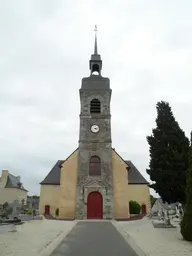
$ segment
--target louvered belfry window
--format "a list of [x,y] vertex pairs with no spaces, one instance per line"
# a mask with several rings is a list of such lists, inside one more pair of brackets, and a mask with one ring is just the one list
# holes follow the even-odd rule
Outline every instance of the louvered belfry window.
[[92,101],[91,99],[90,108],[90,113],[100,113],[101,111],[101,104],[99,100],[97,99],[93,99]]
[[101,175],[101,162],[99,157],[97,156],[93,156],[90,158],[89,171],[89,175],[92,176],[97,176]]

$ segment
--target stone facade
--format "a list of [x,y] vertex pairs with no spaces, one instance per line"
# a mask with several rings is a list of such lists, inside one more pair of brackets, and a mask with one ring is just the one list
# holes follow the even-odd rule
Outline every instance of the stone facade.
[[[111,90],[109,87],[109,80],[103,80],[101,76],[96,76],[92,75],[89,79],[90,83],[90,87],[87,89],[84,84],[85,79],[83,79],[80,91],[81,110],[80,117],[80,125],[78,159],[78,168],[77,191],[76,219],[83,219],[87,218],[87,200],[88,194],[94,191],[100,192],[103,198],[103,219],[111,219],[114,217],[113,206],[113,191],[112,168],[112,159],[111,136],[111,121],[110,108]],[[95,155],[101,159],[101,176],[96,177],[89,176],[89,164],[90,158]],[[97,114],[93,113],[90,113],[90,103],[92,99],[98,99],[101,104],[101,112]],[[91,126],[97,124],[100,129],[98,133],[93,133],[91,130]],[[100,84],[101,90],[93,88],[92,83]]]

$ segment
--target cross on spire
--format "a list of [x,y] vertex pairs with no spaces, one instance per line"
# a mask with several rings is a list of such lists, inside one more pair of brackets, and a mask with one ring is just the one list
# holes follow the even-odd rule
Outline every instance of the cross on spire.
[[95,25],[95,30],[94,28],[95,34],[96,34],[98,30],[97,27],[97,25]]
[[97,34],[98,28],[97,30],[97,25],[95,25],[95,30],[94,28],[95,34],[95,42],[94,51],[94,55],[97,55],[98,54],[97,43]]

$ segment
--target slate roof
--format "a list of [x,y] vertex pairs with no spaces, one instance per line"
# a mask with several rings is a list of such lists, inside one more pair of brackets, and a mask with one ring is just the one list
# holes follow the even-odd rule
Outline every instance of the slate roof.
[[61,166],[60,168],[61,164],[65,161],[61,160],[58,160],[56,164],[55,164],[51,170],[45,178],[40,184],[47,185],[60,185],[60,170]]
[[27,192],[27,191],[23,186],[19,179],[17,179],[19,178],[15,176],[9,173],[8,172],[7,182],[5,186],[5,188],[17,188],[23,190]]
[[[45,178],[40,184],[43,185],[60,185],[60,175],[61,165],[63,164],[64,160],[58,160],[57,162]],[[128,184],[149,184],[149,183],[141,174],[131,161],[125,161],[122,159],[129,167],[128,170]],[[65,160],[66,161],[71,155]],[[76,150],[72,153],[73,154]],[[115,152],[118,154],[116,151]]]
[[129,167],[128,170],[128,184],[149,184],[149,183],[142,175],[138,170],[134,164],[129,160],[128,160],[126,161],[125,161]]

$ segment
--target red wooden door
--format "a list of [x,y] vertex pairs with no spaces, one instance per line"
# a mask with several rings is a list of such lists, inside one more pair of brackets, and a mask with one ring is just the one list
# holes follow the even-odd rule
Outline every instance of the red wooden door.
[[45,205],[45,213],[43,214],[48,215],[50,214],[50,205]]
[[146,205],[143,204],[142,207],[142,214],[145,215],[146,215]]
[[103,215],[103,204],[102,195],[98,192],[92,192],[88,195],[87,204],[87,218],[90,219],[102,219]]

